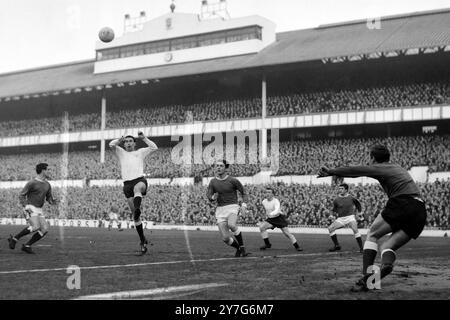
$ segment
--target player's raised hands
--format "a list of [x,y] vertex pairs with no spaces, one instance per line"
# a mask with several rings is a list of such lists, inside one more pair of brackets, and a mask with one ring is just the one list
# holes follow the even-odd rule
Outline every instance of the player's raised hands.
[[318,178],[323,177],[331,176],[331,174],[329,172],[330,169],[324,166],[322,167],[321,168],[318,173]]
[[143,140],[145,137],[144,133],[141,131],[139,131],[138,134],[138,139]]

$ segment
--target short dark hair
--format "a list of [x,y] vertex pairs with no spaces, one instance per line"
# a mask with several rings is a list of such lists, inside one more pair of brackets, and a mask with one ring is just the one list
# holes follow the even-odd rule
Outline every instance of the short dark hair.
[[229,167],[229,163],[224,159],[217,159],[214,163],[214,165],[219,162],[222,162],[224,164],[226,169],[230,168]]
[[275,190],[271,187],[267,187],[264,189],[272,191],[272,194],[275,195]]
[[340,187],[344,187],[346,190],[347,192],[349,188],[348,184],[344,183],[342,183],[338,186]]
[[374,158],[377,163],[389,162],[388,161],[390,160],[390,153],[386,146],[379,144],[375,144],[377,145],[372,146],[370,152],[370,156]]
[[36,165],[36,170],[37,174],[40,174],[43,170],[47,170],[48,164],[46,163],[40,163]]
[[124,139],[128,138],[132,138],[134,142],[136,142],[136,138],[135,137],[131,135],[128,135],[124,137]]

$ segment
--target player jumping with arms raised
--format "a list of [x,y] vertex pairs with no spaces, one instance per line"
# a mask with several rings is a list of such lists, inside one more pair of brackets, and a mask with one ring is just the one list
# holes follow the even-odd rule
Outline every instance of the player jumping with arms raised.
[[424,202],[421,198],[419,189],[408,172],[398,165],[389,163],[391,153],[384,145],[376,145],[371,148],[370,153],[371,164],[367,166],[355,166],[330,169],[323,166],[319,172],[319,177],[333,176],[346,177],[354,177],[367,176],[378,180],[389,198],[383,211],[375,219],[370,228],[364,245],[363,260],[363,276],[352,289],[353,292],[368,291],[367,281],[371,275],[368,271],[369,267],[373,266],[378,250],[378,240],[385,235],[392,233],[389,237],[381,246],[381,263],[380,278],[383,278],[392,272],[396,256],[395,251],[410,241],[419,237],[426,223],[426,210]]
[[302,251],[302,248],[298,244],[296,239],[289,231],[288,227],[288,223],[285,218],[285,217],[281,211],[280,201],[274,197],[274,190],[268,187],[266,190],[266,198],[262,202],[267,214],[267,220],[262,223],[259,228],[265,245],[260,248],[260,250],[265,250],[272,247],[270,242],[267,230],[270,229],[280,228],[283,233],[291,242],[294,247],[297,251]]
[[342,228],[346,227],[350,227],[353,232],[361,253],[363,252],[363,246],[362,242],[361,235],[358,231],[357,222],[355,218],[355,211],[361,214],[361,205],[359,201],[348,193],[349,186],[345,182],[339,185],[338,191],[339,195],[333,202],[333,212],[337,214],[338,217],[328,228],[331,238],[335,246],[328,251],[332,252],[341,250],[341,247],[337,239],[336,230]]
[[[217,206],[215,214],[219,230],[221,234],[223,241],[228,245],[236,248],[235,258],[240,256],[244,257],[248,255],[245,250],[241,232],[236,225],[240,208],[238,203],[237,190],[241,193],[243,200],[241,207],[244,211],[246,209],[247,195],[240,181],[229,175],[226,172],[230,165],[225,160],[215,161],[214,167],[216,176],[210,181],[207,192],[207,196],[210,201],[217,201]],[[230,231],[234,236],[234,237],[230,235]]]
[[34,233],[30,240],[25,244],[22,245],[22,251],[30,254],[34,253],[31,247],[31,245],[43,238],[48,233],[49,225],[45,218],[42,208],[46,200],[51,204],[56,204],[56,200],[52,197],[51,186],[47,180],[49,177],[49,173],[48,164],[44,163],[39,163],[36,167],[37,176],[26,184],[19,196],[20,202],[24,209],[25,217],[29,225],[14,237],[11,234],[8,240],[10,249],[15,249],[16,244],[20,238],[31,233]]
[[[120,162],[122,178],[124,181],[123,193],[124,193],[133,216],[135,227],[140,239],[140,246],[141,254],[144,255],[147,251],[147,246],[148,242],[144,235],[142,223],[140,219],[142,198],[146,194],[147,188],[147,181],[144,177],[144,160],[151,152],[158,149],[155,143],[150,140],[141,132],[138,133],[138,138],[147,144],[147,147],[136,150],[136,139],[132,136],[128,136],[117,139],[110,142],[110,148],[115,150],[117,156]],[[124,147],[119,146],[123,142]]]

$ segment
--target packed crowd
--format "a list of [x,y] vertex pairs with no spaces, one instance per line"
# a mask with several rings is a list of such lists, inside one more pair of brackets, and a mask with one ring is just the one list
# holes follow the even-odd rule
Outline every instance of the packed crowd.
[[347,165],[367,164],[369,160],[368,147],[376,143],[386,144],[391,152],[391,161],[398,164],[403,167],[408,169],[414,166],[429,166],[429,172],[450,171],[450,137],[447,135],[421,135],[419,136],[410,136],[382,138],[340,139],[306,140],[280,144],[280,168],[277,175],[307,175],[316,172],[323,164],[332,167]]
[[[413,166],[429,166],[430,172],[450,171],[450,137],[446,135],[423,135],[421,136],[411,136],[383,138],[305,140],[280,143],[279,148],[280,157],[279,168],[275,175],[304,175],[315,174],[322,165],[333,167],[342,165],[359,164],[364,164],[368,162],[368,148],[375,143],[385,143],[392,152],[391,161],[409,169]],[[83,152],[70,152],[68,156],[67,176],[63,176],[65,165],[63,153],[23,154],[0,155],[0,181],[12,181],[27,180],[34,176],[34,166],[40,162],[47,162],[51,167],[53,179],[67,179],[71,180],[84,179],[120,179],[120,168],[117,158],[113,152],[107,150],[104,164],[99,161],[100,155],[98,151],[87,151]],[[202,176],[213,176],[212,167],[207,164],[194,164],[190,166],[183,166],[173,160],[172,149],[163,147],[152,153],[147,159],[145,171],[148,178],[168,178]],[[261,170],[261,163],[250,163],[247,150],[245,164],[233,164],[230,168],[230,174],[237,176],[252,176]]]
[[96,113],[89,113],[91,114],[69,115],[68,119],[68,123],[66,123],[65,119],[62,115],[59,117],[54,117],[31,119],[12,121],[0,121],[0,136],[8,137],[19,136],[36,135],[56,133],[72,132],[76,132],[92,130],[100,130],[101,119],[100,115]]
[[[354,88],[343,90],[331,90],[289,93],[269,96],[267,100],[267,115],[271,116],[349,110],[358,110],[378,108],[393,108],[406,106],[429,105],[437,105],[450,102],[450,82],[432,82],[378,87]],[[257,117],[261,116],[261,98],[242,98],[219,101],[206,101],[190,105],[146,105],[140,108],[107,113],[106,122],[106,128],[120,128],[159,125],[175,123],[189,123],[193,121],[208,121]],[[65,132],[62,116],[52,118],[32,119],[17,121],[0,121],[0,136],[18,136]],[[100,113],[69,116],[69,131],[100,130]]]
[[362,110],[380,108],[392,108],[423,105],[437,105],[450,102],[450,83],[423,83],[404,85],[362,88],[345,90],[332,90],[317,92],[299,93],[288,95],[276,96],[268,98],[268,114],[273,115],[296,114],[320,112],[330,112],[348,110]]
[[[143,201],[143,219],[157,223],[174,224],[215,224],[214,214],[215,206],[209,202],[206,196],[206,186],[194,185],[188,186],[150,185],[147,194]],[[331,211],[333,199],[337,196],[336,188],[328,185],[309,185],[276,183],[268,186],[273,188],[282,205],[282,210],[286,214],[291,225],[304,226],[317,226],[326,227],[334,219]],[[129,209],[124,198],[120,187],[93,187],[89,188],[66,188],[66,197],[61,197],[63,189],[54,189],[55,198],[67,200],[61,202],[56,206],[46,206],[47,217],[74,219],[105,219],[112,205],[118,206],[121,214],[121,219],[129,221],[131,217]],[[428,213],[427,226],[433,228],[450,229],[450,180],[429,184],[420,184],[421,189]],[[360,227],[367,227],[382,210],[387,198],[379,185],[350,185],[350,193],[361,201],[364,219],[360,221]],[[239,225],[255,225],[266,218],[261,202],[264,196],[264,189],[267,185],[246,185],[249,196],[248,211],[239,216]],[[0,195],[1,217],[15,218],[23,216],[18,200],[18,189],[2,189]]]

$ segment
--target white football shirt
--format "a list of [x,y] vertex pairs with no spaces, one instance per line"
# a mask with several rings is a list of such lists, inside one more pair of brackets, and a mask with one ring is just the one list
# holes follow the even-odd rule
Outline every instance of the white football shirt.
[[266,211],[266,213],[269,218],[273,218],[279,216],[281,213],[281,206],[279,200],[275,198],[273,198],[272,201],[267,200],[269,199],[264,199],[262,202],[263,205]]
[[117,146],[115,149],[120,162],[122,179],[125,181],[133,180],[144,176],[144,161],[146,157],[154,150],[150,147],[142,148],[135,151],[128,152],[121,147]]

